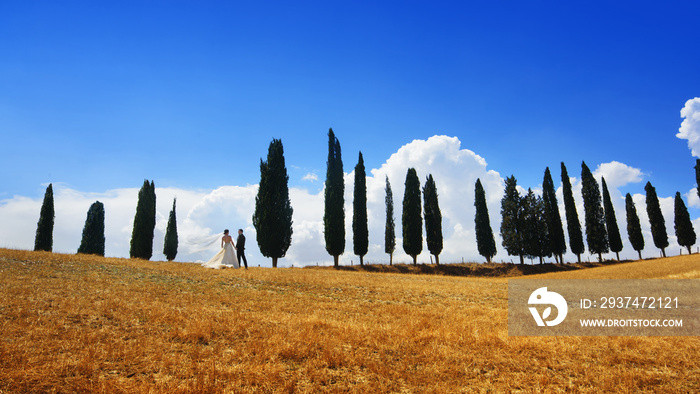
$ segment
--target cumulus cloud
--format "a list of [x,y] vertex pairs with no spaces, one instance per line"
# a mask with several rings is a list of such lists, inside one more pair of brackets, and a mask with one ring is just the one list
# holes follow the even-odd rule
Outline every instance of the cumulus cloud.
[[[503,195],[504,181],[499,173],[488,168],[486,160],[474,152],[464,148],[457,137],[434,136],[426,140],[415,140],[401,147],[379,167],[368,171],[367,182],[367,199],[370,246],[364,261],[371,263],[388,263],[388,257],[384,252],[385,198],[385,178],[389,179],[393,193],[397,241],[394,262],[410,262],[411,258],[402,251],[401,216],[406,171],[411,167],[416,169],[422,185],[430,173],[436,181],[443,220],[444,249],[440,257],[442,262],[485,261],[477,252],[474,230],[474,184],[480,178],[486,193],[487,203],[498,250],[494,261],[517,261],[502,249],[500,235],[500,201]],[[153,260],[163,260],[162,247],[168,215],[175,197],[177,201],[179,248],[177,262],[207,261],[219,249],[220,237],[224,229],[243,229],[248,239],[246,253],[250,264],[271,267],[271,260],[262,256],[257,246],[255,230],[252,223],[257,185],[219,187],[213,190],[190,190],[175,188],[159,188],[156,184],[157,204],[157,218]],[[105,205],[106,233],[106,252],[107,256],[128,257],[130,240],[138,192],[137,188],[116,189],[100,193],[81,192],[64,185],[54,184],[56,215],[54,235],[54,251],[74,253],[79,245],[87,211],[94,201],[99,200]],[[290,190],[290,199],[294,210],[292,244],[285,257],[278,262],[281,267],[332,264],[332,258],[325,250],[323,223],[324,192],[295,187]],[[43,195],[35,198],[16,196],[0,201],[0,246],[31,250]],[[598,181],[604,175],[611,192],[622,237],[625,244],[621,258],[637,258],[627,240],[624,200],[618,188],[631,183],[641,182],[644,176],[642,171],[617,162],[599,164],[594,174]],[[345,174],[346,249],[340,260],[341,264],[357,263],[360,259],[353,255],[352,234],[352,206],[354,173]],[[633,197],[642,224],[646,247],[643,253],[645,257],[657,256],[649,228],[644,195],[636,193]],[[678,249],[673,232],[673,197],[659,198],[671,243],[669,254]],[[580,180],[574,177],[572,183],[581,225],[585,230]],[[564,229],[566,225],[561,186],[557,193]],[[694,189],[689,192],[689,206],[700,205]],[[424,240],[423,252],[418,258],[419,262],[431,262]],[[355,163],[345,157],[345,168],[354,168]],[[575,258],[570,252],[565,258],[572,262]],[[570,168],[568,173],[576,174],[580,169]],[[554,171],[555,184],[560,184]]]
[[[397,234],[397,247],[394,261],[410,261],[410,257],[403,252],[401,235],[401,213],[405,179],[408,168],[415,168],[423,186],[428,175],[432,174],[436,182],[443,221],[444,248],[440,258],[443,262],[459,262],[463,259],[471,261],[482,261],[476,248],[474,230],[474,189],[476,180],[480,178],[485,190],[489,212],[494,232],[498,233],[500,202],[504,187],[502,178],[497,172],[487,169],[486,160],[469,149],[463,149],[458,137],[434,136],[426,140],[416,140],[403,146],[378,169],[373,169],[367,179],[368,201],[368,211],[371,247],[365,261],[388,261],[384,248],[385,204],[385,179],[388,177],[392,187]],[[350,174],[346,179],[346,212],[352,212],[352,195],[354,174]],[[426,246],[418,259],[423,262],[430,262],[430,258]],[[357,262],[357,257],[352,256],[352,245],[350,241],[347,250],[349,255],[345,259],[351,258]],[[351,222],[346,224],[346,232],[351,233]]]
[[682,122],[676,137],[688,140],[688,146],[693,156],[700,157],[700,96],[687,101],[684,107],[680,112],[681,117],[685,119]]
[[593,173],[596,179],[600,180],[603,176],[604,177],[609,188],[618,188],[631,183],[638,183],[642,181],[644,175],[641,170],[613,160],[612,162],[600,164]]

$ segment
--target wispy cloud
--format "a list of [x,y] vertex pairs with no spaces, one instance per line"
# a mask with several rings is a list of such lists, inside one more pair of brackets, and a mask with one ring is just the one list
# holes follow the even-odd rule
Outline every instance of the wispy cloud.
[[313,182],[318,181],[318,175],[314,173],[308,173],[301,179],[304,181],[308,181]]

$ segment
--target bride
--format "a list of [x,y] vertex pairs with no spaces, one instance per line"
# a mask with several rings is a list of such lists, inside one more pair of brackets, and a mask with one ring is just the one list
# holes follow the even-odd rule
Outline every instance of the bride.
[[239,268],[239,266],[235,252],[235,248],[232,237],[228,234],[230,230],[226,229],[222,238],[221,239],[221,245],[222,249],[211,259],[207,262],[202,264],[204,267],[217,269],[230,267]]

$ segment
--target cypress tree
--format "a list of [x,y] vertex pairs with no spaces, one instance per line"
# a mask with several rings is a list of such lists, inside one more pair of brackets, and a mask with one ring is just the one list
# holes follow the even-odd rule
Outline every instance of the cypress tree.
[[619,262],[619,253],[623,248],[621,237],[614,209],[607,186],[604,178],[602,178],[603,199],[605,219],[610,250],[616,253],[616,257]]
[[353,234],[353,246],[354,254],[360,257],[360,265],[363,265],[363,256],[368,253],[369,235],[368,231],[367,200],[366,175],[362,152],[359,153],[358,163],[355,167],[354,188],[353,211],[353,220],[352,224]]
[[480,255],[484,256],[489,264],[492,258],[496,253],[496,246],[494,237],[490,222],[484,189],[479,179],[477,179],[475,186],[475,203],[474,203],[476,212],[475,217],[475,230],[478,250]]
[[634,250],[638,251],[640,261],[642,259],[641,250],[643,250],[645,245],[640,223],[634,202],[631,195],[627,192],[626,197],[626,212],[627,226],[628,238]]
[[431,173],[427,178],[426,183],[423,189],[424,203],[424,217],[426,232],[426,238],[428,250],[435,258],[436,265],[439,265],[439,255],[443,249],[442,216],[439,206],[437,188]]
[[390,259],[388,264],[392,265],[393,261],[393,254],[395,250],[396,241],[395,236],[395,222],[394,217],[393,194],[388,177],[386,175],[385,197],[386,213],[385,236],[385,253],[389,254]]
[[522,230],[523,252],[527,257],[532,258],[538,257],[541,265],[543,262],[543,258],[551,256],[550,242],[546,220],[544,203],[542,198],[534,194],[530,188],[527,194],[522,199]]
[[546,167],[543,183],[543,199],[550,243],[550,250],[555,256],[559,263],[563,263],[563,253],[566,252],[566,242],[565,238],[555,190],[551,174],[549,168]]
[[700,159],[696,159],[696,166],[694,167],[696,172],[696,179],[697,191],[699,198],[700,196]]
[[86,254],[96,254],[94,255],[104,256],[105,252],[105,237],[104,233],[105,221],[105,215],[104,206],[101,202],[97,201],[92,204],[87,213],[87,216],[82,235],[81,243],[77,253]]
[[665,248],[669,246],[669,242],[664,219],[655,189],[649,181],[645,186],[646,196],[646,207],[650,223],[652,236],[655,246],[661,250],[663,257],[666,257]]
[[168,261],[174,260],[177,254],[178,248],[178,235],[177,230],[176,207],[176,198],[173,202],[173,207],[170,212],[165,235],[164,242],[163,253]]
[[696,235],[686,206],[681,197],[681,193],[677,192],[675,197],[674,208],[674,226],[678,244],[687,248],[689,254],[692,254],[691,248],[696,242]]
[[585,162],[582,162],[582,172],[581,176],[582,186],[582,196],[584,204],[585,221],[586,229],[586,238],[589,251],[598,255],[598,260],[602,263],[602,253],[607,253],[609,249],[607,233],[605,226],[605,215],[602,204],[600,190],[597,182]]
[[53,241],[53,233],[55,214],[53,192],[52,184],[49,184],[46,190],[42,205],[40,212],[40,216],[37,225],[34,250],[37,251],[52,251]]
[[581,254],[585,251],[584,247],[583,238],[580,222],[578,216],[571,183],[565,166],[563,162],[561,162],[561,177],[563,189],[563,197],[567,222],[567,229],[569,237],[569,245],[572,252],[577,255],[578,263],[581,263]]
[[339,141],[335,136],[332,129],[328,130],[329,144],[326,179],[325,184],[324,232],[325,242],[327,252],[334,257],[334,266],[338,268],[339,262],[339,256],[344,252],[345,246],[345,226],[344,197],[344,177],[340,145]]
[[288,183],[288,176],[285,163],[283,145],[281,139],[273,139],[269,146],[266,162],[261,159],[260,168],[261,178],[255,202],[255,209],[252,219],[253,224],[256,230],[256,239],[263,256],[271,258],[273,268],[277,267],[278,259],[284,257],[291,244],[293,231],[292,226],[293,210],[289,196]]
[[407,172],[405,183],[405,190],[403,202],[402,224],[403,244],[404,251],[413,258],[413,264],[417,265],[417,257],[422,251],[422,244],[423,240],[422,233],[421,196],[420,183],[415,168],[409,168]]
[[523,216],[523,209],[522,200],[517,189],[517,181],[512,175],[506,178],[504,196],[501,201],[501,210],[502,220],[500,229],[502,240],[502,245],[506,250],[509,255],[520,257],[520,264],[524,264]]
[[148,260],[152,257],[153,249],[153,244],[156,216],[156,202],[155,187],[153,181],[144,180],[144,183],[139,192],[130,246],[130,257]]

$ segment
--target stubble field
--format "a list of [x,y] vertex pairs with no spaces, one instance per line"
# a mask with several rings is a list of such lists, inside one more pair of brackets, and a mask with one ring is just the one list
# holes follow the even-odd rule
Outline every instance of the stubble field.
[[[507,337],[507,279],[503,277],[465,277],[316,269],[292,269],[208,270],[193,264],[157,262],[0,249],[0,392],[417,392],[700,392],[699,337]],[[700,255],[636,262],[547,274],[551,278],[700,278]]]

